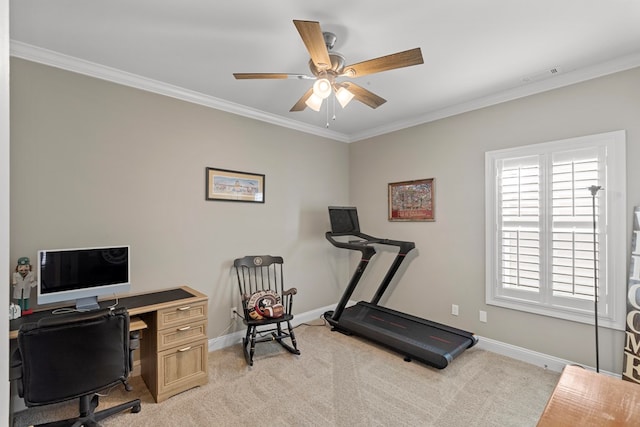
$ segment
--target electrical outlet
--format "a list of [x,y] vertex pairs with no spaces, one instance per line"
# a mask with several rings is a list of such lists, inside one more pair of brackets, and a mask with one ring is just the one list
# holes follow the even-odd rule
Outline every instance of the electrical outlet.
[[485,311],[480,310],[479,313],[479,318],[480,322],[482,322],[486,323],[487,321],[487,312]]
[[237,307],[232,307],[230,312],[231,318],[232,320],[236,319]]
[[458,316],[459,312],[459,306],[455,304],[452,304],[451,313],[452,315],[457,316]]

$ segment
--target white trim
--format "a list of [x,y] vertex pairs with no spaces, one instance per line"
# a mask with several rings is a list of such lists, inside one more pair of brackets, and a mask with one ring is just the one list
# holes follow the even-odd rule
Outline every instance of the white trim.
[[242,105],[173,85],[95,63],[17,41],[11,41],[11,56],[16,57],[108,81],[185,101],[265,122],[279,126],[343,142],[349,142],[347,136],[329,129],[322,128],[261,111]]
[[552,78],[533,82],[526,85],[504,90],[500,92],[458,104],[441,108],[413,118],[357,133],[350,135],[350,142],[354,142],[430,122],[518,99],[544,92],[631,69],[640,66],[640,54],[632,54],[617,59],[581,69],[562,73]]
[[540,80],[458,104],[444,107],[428,113],[349,135],[324,128],[296,121],[186,89],[59,53],[22,42],[10,40],[10,52],[12,56],[140,89],[186,101],[261,121],[342,142],[353,142],[385,134],[513,100],[555,89],[622,71],[640,66],[640,54],[633,54],[582,69],[565,72],[548,79]]
[[556,372],[561,372],[564,367],[572,362],[564,359],[558,358],[524,348],[483,337],[478,337],[479,339],[477,346],[480,349],[492,352],[521,361]]
[[[626,131],[620,130],[604,133],[492,151],[485,153],[485,252],[486,256],[485,299],[487,304],[589,324],[594,324],[592,310],[580,311],[577,307],[564,309],[537,302],[525,296],[513,293],[501,292],[496,281],[499,275],[496,251],[498,244],[496,232],[498,228],[497,219],[497,191],[496,184],[497,162],[503,159],[537,154],[580,149],[587,145],[606,148],[606,168],[603,194],[606,198],[608,214],[617,215],[613,217],[607,216],[606,229],[607,237],[606,241],[607,267],[603,269],[610,292],[606,299],[611,305],[610,315],[606,316],[604,311],[600,312],[599,321],[601,326],[617,330],[625,330],[626,263]],[[604,304],[605,298],[600,301]]]
[[[10,293],[7,288],[10,271],[10,161],[10,40],[9,27],[10,21],[9,0],[0,0],[0,258],[2,262],[0,269],[0,275],[3,279],[3,291],[0,296],[0,307],[9,307]],[[12,420],[12,407],[10,403],[10,387],[8,366],[10,358],[8,341],[9,343],[9,316],[2,316],[0,323],[0,342],[6,343],[0,347],[0,363],[3,367],[0,373],[0,411],[0,417],[0,425],[9,425]]]
[[[575,364],[574,362],[537,352],[527,349],[480,336],[477,336],[479,340],[475,347],[479,349],[492,352],[556,372],[561,372],[566,365]],[[241,343],[245,331],[241,330],[233,333],[210,339],[208,345],[209,352],[215,351]],[[320,319],[325,312],[335,308],[335,304],[295,315],[293,325],[294,326]],[[612,376],[621,377],[620,375],[609,372],[599,371]],[[596,371],[593,367],[585,366],[586,369]],[[353,305],[352,301],[347,305]]]
[[[240,343],[246,332],[246,330],[242,330],[210,339],[208,344],[209,352],[214,351]],[[297,326],[301,324],[321,319],[324,313],[335,308],[336,304],[316,309],[303,313],[295,315],[291,326]]]
[[[559,358],[527,349],[487,338],[478,336],[479,341],[476,347],[480,349],[492,352],[543,368],[555,372],[561,372],[566,365],[576,365],[576,363],[568,360]],[[621,378],[621,374],[600,370],[600,373],[619,378]],[[584,368],[595,372],[596,368],[589,366],[583,366]]]

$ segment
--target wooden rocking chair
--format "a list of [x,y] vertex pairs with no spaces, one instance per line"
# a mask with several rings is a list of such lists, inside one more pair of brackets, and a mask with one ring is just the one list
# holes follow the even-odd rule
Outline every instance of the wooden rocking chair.
[[246,256],[242,258],[235,259],[234,262],[242,304],[244,322],[247,327],[246,334],[243,340],[243,351],[247,364],[252,366],[256,343],[271,341],[276,341],[289,352],[297,355],[301,354],[297,348],[297,344],[291,322],[294,317],[291,313],[292,309],[293,297],[297,292],[297,288],[284,289],[283,270],[283,257],[265,255],[263,256]]

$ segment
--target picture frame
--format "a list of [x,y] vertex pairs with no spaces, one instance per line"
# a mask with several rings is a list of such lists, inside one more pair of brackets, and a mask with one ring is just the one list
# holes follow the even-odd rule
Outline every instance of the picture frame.
[[206,167],[206,200],[263,203],[265,202],[265,175],[217,168]]
[[388,221],[435,221],[435,178],[389,183],[388,186]]

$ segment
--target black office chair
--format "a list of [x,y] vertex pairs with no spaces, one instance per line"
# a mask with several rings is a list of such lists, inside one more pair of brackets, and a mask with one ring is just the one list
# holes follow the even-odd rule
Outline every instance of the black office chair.
[[19,396],[23,397],[27,408],[66,401],[79,398],[79,417],[40,425],[42,426],[99,426],[98,421],[127,409],[137,414],[141,408],[140,400],[136,399],[95,413],[99,401],[98,392],[122,383],[127,390],[131,389],[126,381],[132,365],[132,350],[138,346],[138,336],[129,336],[129,317],[125,308],[119,308],[50,316],[33,323],[22,324],[18,334],[18,347],[12,356],[12,379],[16,380]]
[[[291,314],[292,310],[293,297],[297,292],[297,288],[284,289],[283,268],[283,258],[278,256],[266,256],[247,256],[234,260],[243,311],[244,322],[247,327],[246,334],[243,340],[243,351],[247,363],[252,366],[256,343],[275,340],[289,352],[298,355],[300,354],[292,326],[290,321],[295,317]],[[284,340],[290,340],[290,344]],[[282,325],[286,325],[286,330]]]

